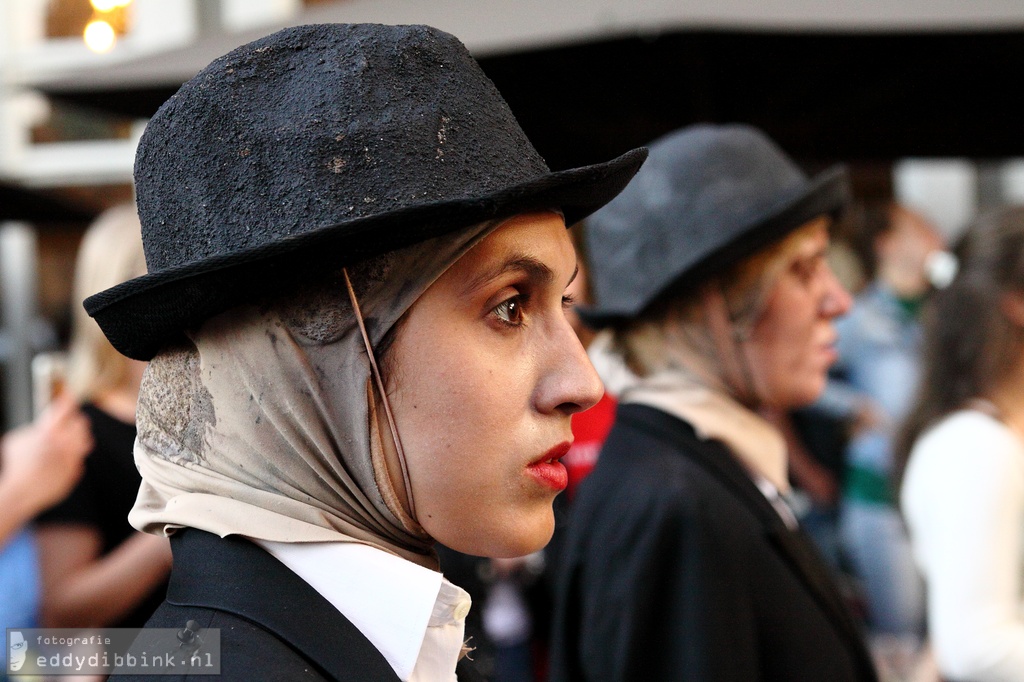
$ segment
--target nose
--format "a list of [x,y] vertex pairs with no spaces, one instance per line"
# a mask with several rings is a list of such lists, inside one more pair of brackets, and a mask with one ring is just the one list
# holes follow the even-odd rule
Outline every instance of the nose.
[[546,414],[559,412],[568,416],[583,411],[595,405],[604,394],[604,386],[578,338],[567,321],[563,319],[557,326],[557,330],[541,360],[542,374],[535,393],[535,405],[539,411]]
[[821,315],[829,320],[846,314],[852,305],[852,297],[829,266],[827,266],[825,289],[822,300],[821,309]]

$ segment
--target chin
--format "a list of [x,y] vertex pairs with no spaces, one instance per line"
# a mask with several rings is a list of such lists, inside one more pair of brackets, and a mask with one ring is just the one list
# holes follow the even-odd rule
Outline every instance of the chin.
[[486,529],[467,530],[456,537],[446,538],[434,536],[437,541],[450,548],[462,553],[475,556],[494,558],[511,558],[529,555],[544,548],[550,542],[554,528],[554,516],[549,506],[545,518],[532,519],[531,523],[525,523],[520,519],[515,519],[497,529],[492,526]]
[[816,375],[803,381],[791,385],[786,393],[786,399],[781,407],[787,409],[796,409],[804,407],[816,401],[821,395],[825,388],[827,378],[823,375]]
[[511,558],[529,555],[542,549],[549,543],[553,535],[554,525],[553,515],[549,508],[547,518],[529,526],[520,526],[514,529],[515,531],[496,539],[487,555],[493,558]]
[[511,558],[527,556],[545,548],[551,539],[553,533],[547,533],[542,540],[531,542],[508,543],[488,555],[493,558]]

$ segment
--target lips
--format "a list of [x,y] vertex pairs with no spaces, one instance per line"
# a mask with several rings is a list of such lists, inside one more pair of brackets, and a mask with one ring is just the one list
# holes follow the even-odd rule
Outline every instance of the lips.
[[829,365],[834,364],[838,358],[838,350],[836,346],[837,339],[833,337],[828,340],[827,342],[822,344],[821,349]]
[[566,455],[571,446],[571,442],[566,441],[557,445],[536,459],[526,467],[526,471],[536,481],[542,485],[558,492],[564,490],[568,484],[568,474],[564,465],[558,460]]
[[838,360],[838,351],[836,345],[838,341],[838,336],[830,325],[829,333],[823,338],[818,347],[829,367]]
[[838,352],[834,346],[826,346],[822,348],[822,352],[828,365],[830,366],[835,363],[838,359]]

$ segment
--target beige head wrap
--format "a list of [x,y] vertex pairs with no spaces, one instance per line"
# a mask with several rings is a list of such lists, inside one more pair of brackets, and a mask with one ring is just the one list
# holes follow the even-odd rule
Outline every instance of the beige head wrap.
[[[180,527],[194,527],[221,535],[239,534],[258,539],[287,542],[354,541],[369,543],[421,563],[433,542],[408,511],[402,473],[389,470],[379,442],[389,425],[374,407],[377,400],[367,353],[340,269],[273,300],[237,307],[207,321],[191,336],[192,344],[162,352],[148,366],[140,395],[135,460],[144,480],[129,520],[137,529],[165,535]],[[348,270],[374,348],[433,281],[498,225],[494,221],[421,243],[363,263]]]

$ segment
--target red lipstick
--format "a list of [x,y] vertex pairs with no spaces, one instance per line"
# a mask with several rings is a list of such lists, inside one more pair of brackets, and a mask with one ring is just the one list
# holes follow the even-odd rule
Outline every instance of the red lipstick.
[[568,474],[564,465],[558,460],[566,455],[571,446],[571,442],[567,441],[557,445],[536,459],[526,467],[527,472],[539,483],[556,491],[563,491],[568,486]]

